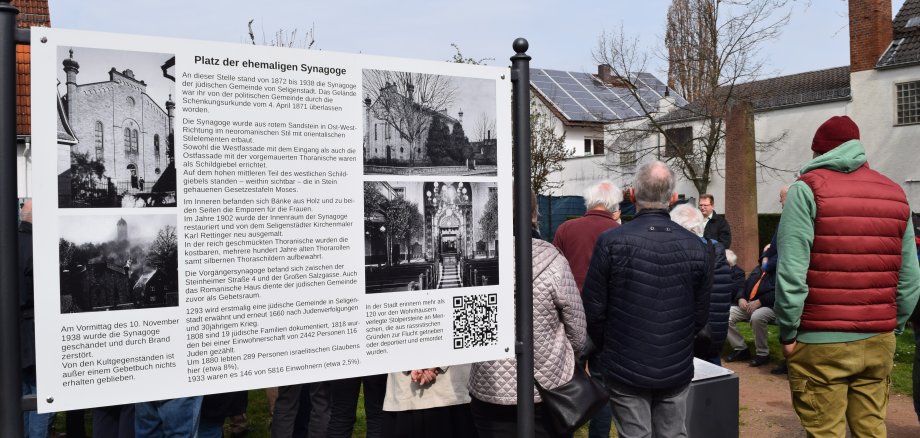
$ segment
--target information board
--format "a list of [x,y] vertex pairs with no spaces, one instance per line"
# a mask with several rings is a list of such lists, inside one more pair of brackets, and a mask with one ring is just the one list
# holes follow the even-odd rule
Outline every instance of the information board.
[[510,73],[504,68],[246,45],[36,28],[32,32],[32,138],[37,359],[39,411],[47,412],[310,382],[510,357],[513,353],[513,298]]

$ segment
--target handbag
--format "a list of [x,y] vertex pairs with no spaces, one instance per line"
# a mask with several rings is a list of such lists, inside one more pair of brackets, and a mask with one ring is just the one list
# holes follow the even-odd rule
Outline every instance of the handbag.
[[609,401],[609,393],[602,385],[587,375],[583,367],[576,364],[571,380],[555,388],[549,389],[542,387],[534,375],[534,382],[542,400],[543,408],[550,418],[556,435],[568,436],[584,424]]

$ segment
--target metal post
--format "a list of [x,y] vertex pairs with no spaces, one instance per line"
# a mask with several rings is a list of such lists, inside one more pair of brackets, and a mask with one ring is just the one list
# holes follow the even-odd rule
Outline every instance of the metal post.
[[534,436],[534,382],[533,329],[532,252],[531,247],[531,153],[529,69],[530,56],[526,54],[529,44],[525,38],[518,38],[512,43],[516,54],[510,58],[512,62],[511,72],[513,103],[514,157],[514,220],[515,240],[517,321],[516,328],[517,388],[517,437],[522,438],[530,438]]
[[21,390],[19,302],[18,277],[18,241],[17,216],[12,209],[17,206],[16,121],[16,18],[19,11],[7,1],[0,1],[0,389],[0,437],[22,437],[22,405]]

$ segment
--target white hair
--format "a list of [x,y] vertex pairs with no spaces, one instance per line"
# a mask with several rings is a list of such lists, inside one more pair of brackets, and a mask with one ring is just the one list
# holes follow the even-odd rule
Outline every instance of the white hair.
[[671,219],[688,230],[699,236],[703,236],[703,226],[702,226],[704,219],[702,213],[696,208],[686,203],[676,206],[670,213]]
[[584,195],[586,209],[591,210],[598,207],[604,207],[607,211],[612,213],[620,209],[619,206],[623,199],[622,190],[609,180],[603,180],[585,190]]
[[726,259],[729,265],[731,266],[735,266],[737,262],[737,255],[731,250],[726,248],[725,253]]

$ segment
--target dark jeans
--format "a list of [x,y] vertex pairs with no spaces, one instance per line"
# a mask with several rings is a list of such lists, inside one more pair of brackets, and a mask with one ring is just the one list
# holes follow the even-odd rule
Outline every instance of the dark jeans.
[[[612,418],[611,408],[609,402],[592,417],[589,424],[588,433],[588,438],[608,438],[610,433]],[[595,357],[594,360],[589,360],[588,364],[591,377],[603,385],[604,383],[602,370],[600,366],[595,364],[599,362]]]
[[[135,406],[131,404],[94,408],[92,411],[93,438],[133,438],[135,435],[135,426],[134,422],[135,412]],[[68,432],[68,438],[71,436]]]
[[[502,405],[485,402],[471,397],[470,409],[479,438],[517,438],[517,405]],[[536,403],[534,407],[534,438],[555,438],[550,430],[549,418],[544,415],[542,403]]]
[[382,407],[386,389],[387,374],[376,375],[329,381],[331,412],[327,434],[328,438],[351,438],[356,417],[356,410],[362,382],[364,387],[364,401],[367,429],[366,438],[380,438],[382,429],[383,415]]
[[279,387],[272,419],[272,438],[321,438],[326,436],[330,415],[330,410],[328,382],[316,382],[314,383]]

